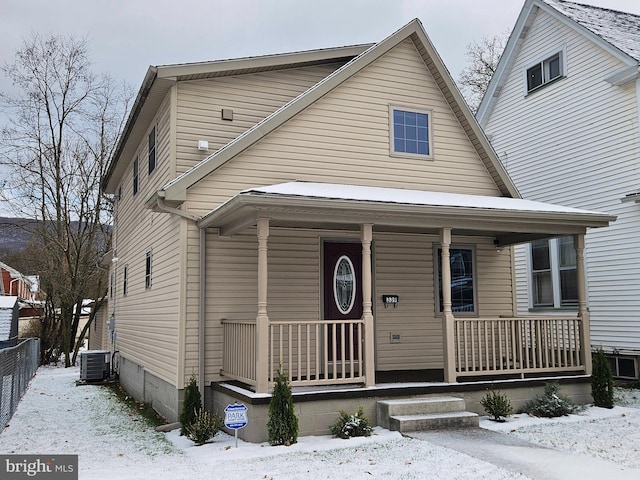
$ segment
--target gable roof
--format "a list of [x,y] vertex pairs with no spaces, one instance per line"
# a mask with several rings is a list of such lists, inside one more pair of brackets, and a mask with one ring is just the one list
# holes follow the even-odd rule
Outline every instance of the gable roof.
[[158,195],[168,201],[178,203],[186,199],[186,190],[245,150],[370,64],[406,39],[412,40],[428,69],[433,76],[459,122],[475,148],[496,185],[503,196],[519,197],[519,193],[507,174],[456,86],[448,71],[428,37],[419,19],[415,19],[379,43],[375,44],[346,64],[292,100],[223,147],[194,166],[175,179],[163,186]]
[[480,124],[485,126],[502,88],[507,81],[508,75],[516,60],[528,31],[540,11],[544,12],[585,37],[630,67],[619,74],[619,78],[612,77],[612,83],[617,84],[622,81],[627,81],[637,77],[640,58],[640,16],[634,14],[561,0],[526,0],[503,52],[498,65],[479,107],[476,116]]
[[114,193],[123,172],[145,134],[150,123],[170,89],[176,82],[236,75],[338,62],[346,62],[369,48],[371,44],[347,46],[277,54],[202,62],[153,66],[149,67],[130,112],[103,180],[103,187],[107,193]]

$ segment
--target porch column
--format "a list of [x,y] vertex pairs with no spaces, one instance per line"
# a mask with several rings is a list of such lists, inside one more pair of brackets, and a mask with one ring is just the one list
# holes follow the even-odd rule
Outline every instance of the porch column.
[[589,376],[592,372],[591,341],[590,340],[590,318],[587,306],[586,278],[585,269],[584,258],[585,238],[585,234],[577,234],[573,237],[576,256],[576,274],[577,280],[578,308],[578,315],[581,320],[581,350],[582,360],[585,367],[585,373]]
[[451,239],[451,228],[443,228],[440,232],[442,275],[442,283],[441,287],[443,302],[443,343],[444,365],[444,381],[448,383],[456,383],[456,378],[454,333],[454,317],[452,312],[451,289],[450,251]]
[[269,233],[269,219],[259,218],[257,224],[258,250],[258,310],[256,322],[256,393],[268,393],[269,381],[269,319],[267,311],[268,271],[267,253],[268,251],[267,244]]
[[364,339],[365,387],[375,386],[375,355],[374,332],[374,320],[372,312],[372,260],[371,255],[372,233],[373,224],[362,224],[361,229],[362,255],[362,281],[363,305]]

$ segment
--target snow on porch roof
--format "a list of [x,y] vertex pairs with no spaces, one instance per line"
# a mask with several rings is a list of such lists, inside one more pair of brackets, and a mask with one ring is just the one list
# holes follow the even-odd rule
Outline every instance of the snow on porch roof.
[[562,213],[595,216],[600,220],[606,220],[613,221],[615,217],[602,213],[523,199],[437,192],[381,187],[374,187],[340,184],[305,182],[298,181],[248,189],[241,192],[241,195],[248,194],[264,194],[358,201],[425,206],[433,206],[490,209],[495,210],[546,213]]

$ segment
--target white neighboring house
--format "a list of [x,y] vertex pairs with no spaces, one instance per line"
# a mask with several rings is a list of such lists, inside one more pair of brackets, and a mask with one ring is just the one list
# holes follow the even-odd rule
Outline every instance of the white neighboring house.
[[[640,16],[561,0],[526,0],[499,64],[477,114],[501,161],[524,198],[604,211],[618,218],[608,229],[590,230],[586,237],[586,263],[590,311],[592,348],[602,347],[610,358],[615,376],[637,379],[640,354],[640,207],[640,82],[639,75],[640,45]],[[575,262],[571,239],[566,237],[532,243],[515,248],[518,315],[556,315],[564,310],[567,315],[576,315]]]

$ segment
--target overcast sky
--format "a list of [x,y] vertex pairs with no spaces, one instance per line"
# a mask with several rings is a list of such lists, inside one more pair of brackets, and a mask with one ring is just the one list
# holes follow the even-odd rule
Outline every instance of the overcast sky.
[[[124,80],[138,90],[149,65],[203,61],[380,41],[412,19],[419,18],[452,75],[456,79],[465,64],[465,48],[467,44],[512,28],[525,0],[0,0],[0,65],[10,61],[25,37],[34,32],[74,35],[88,40],[95,73],[109,72],[114,78]],[[640,0],[580,0],[584,3],[640,14]],[[0,91],[7,91],[11,86],[0,72]]]

